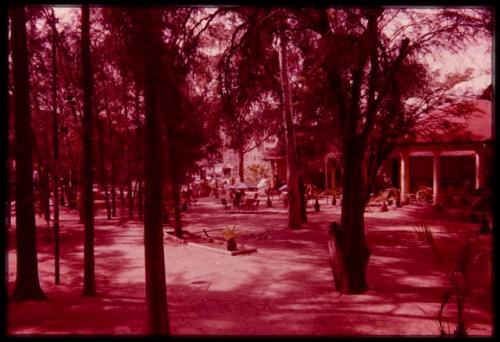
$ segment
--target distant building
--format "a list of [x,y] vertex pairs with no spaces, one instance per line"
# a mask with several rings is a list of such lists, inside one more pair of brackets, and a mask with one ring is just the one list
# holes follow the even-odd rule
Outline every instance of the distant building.
[[[422,186],[433,188],[433,204],[448,202],[457,195],[471,192],[475,189],[490,188],[492,176],[491,171],[493,151],[492,109],[491,96],[488,100],[482,96],[473,102],[476,109],[471,114],[470,119],[464,122],[467,128],[461,132],[449,133],[436,132],[435,136],[430,139],[417,138],[400,144],[385,162],[382,169],[392,176],[394,185],[400,188],[402,195],[414,193]],[[464,119],[455,119],[459,121]]]
[[[390,183],[401,190],[402,196],[414,193],[421,187],[432,187],[434,203],[445,203],[461,194],[469,193],[475,189],[486,188],[491,189],[493,176],[491,172],[492,165],[494,133],[492,105],[493,87],[489,86],[473,103],[475,108],[467,119],[461,118],[453,118],[455,122],[465,124],[466,129],[453,133],[438,132],[431,138],[421,138],[409,139],[395,148],[393,152],[383,163],[380,171],[387,176]],[[330,152],[325,157],[325,163],[322,169],[324,173],[323,180],[318,188],[327,189],[334,189],[341,186],[342,178],[338,152]],[[267,153],[264,159],[273,165],[273,169],[286,181],[286,155],[275,153]]]
[[[207,169],[207,175],[212,175],[214,169],[217,177],[228,178],[233,177],[238,179],[239,175],[239,157],[238,152],[225,146],[226,141],[224,136],[222,133],[223,141],[223,146],[221,150],[222,158],[221,160],[215,162],[213,167],[208,165],[211,163],[205,159],[201,164]],[[277,145],[279,139],[275,136],[270,136],[263,141],[260,145],[246,153],[244,159],[245,174],[248,167],[255,164],[269,166],[264,160],[265,155]]]

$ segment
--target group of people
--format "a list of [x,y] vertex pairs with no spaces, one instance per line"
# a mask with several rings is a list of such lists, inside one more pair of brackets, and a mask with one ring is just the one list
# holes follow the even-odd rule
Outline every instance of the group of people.
[[253,203],[254,203],[258,200],[258,196],[259,196],[257,192],[252,196],[254,197],[247,197],[244,190],[241,190],[237,191],[229,191],[229,199],[233,206],[234,207],[239,207],[243,205],[247,202],[247,199],[253,199]]

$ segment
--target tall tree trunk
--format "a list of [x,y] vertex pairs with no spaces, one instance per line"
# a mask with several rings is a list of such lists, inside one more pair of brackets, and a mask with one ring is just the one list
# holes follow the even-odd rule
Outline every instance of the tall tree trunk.
[[11,8],[11,28],[14,84],[15,88],[15,155],[16,167],[15,171],[16,179],[16,189],[15,193],[16,203],[16,249],[17,259],[16,282],[12,298],[18,300],[30,300],[47,298],[40,287],[38,273],[35,215],[33,187],[32,140],[25,137],[32,137],[30,101],[29,93],[30,89],[29,81],[28,56],[26,37],[26,18],[23,6],[16,6]]
[[78,203],[79,215],[79,223],[84,224],[85,222],[85,208],[84,197],[85,175],[82,174],[86,171],[84,171],[84,166],[80,164],[80,177],[81,181],[78,184],[78,186],[75,186],[74,189],[76,193],[77,203]]
[[280,74],[282,93],[282,106],[286,135],[287,166],[288,172],[288,178],[287,182],[288,190],[288,227],[294,229],[302,227],[301,208],[298,187],[297,153],[296,149],[294,128],[292,114],[291,96],[288,73],[287,40],[284,32],[286,23],[283,17],[280,23],[280,47],[279,51],[280,59]]
[[96,123],[98,133],[99,157],[99,167],[101,182],[101,187],[104,191],[105,197],[105,204],[108,221],[111,219],[111,208],[107,184],[106,170],[105,159],[105,155],[104,132],[103,123],[98,117]]
[[[114,148],[112,153],[111,168],[111,198],[112,216],[116,218],[116,154],[114,150]],[[110,137],[111,139],[111,134]]]
[[151,334],[169,334],[169,329],[166,290],[163,236],[163,158],[162,126],[160,93],[158,87],[160,74],[157,68],[163,65],[158,50],[163,45],[161,18],[155,9],[147,9],[134,14],[137,27],[137,39],[141,42],[144,61],[144,73],[145,125],[144,173],[145,177],[145,212],[144,235],[146,283],[146,295],[148,314],[148,322]]
[[[78,203],[79,202],[78,197],[78,192],[79,182],[77,177],[77,173],[75,168],[73,168],[70,172],[68,191],[68,208],[76,209],[78,207],[79,211],[81,208]],[[79,217],[83,219],[82,215]]]
[[[340,226],[333,235],[334,243],[329,245],[335,247],[335,257],[332,261],[332,268],[337,289],[340,293],[355,294],[364,293],[368,288],[366,276],[366,270],[371,251],[367,245],[364,227],[364,213],[367,196],[366,191],[369,187],[363,169],[369,133],[373,128],[373,122],[376,111],[375,97],[378,68],[377,19],[383,11],[381,8],[374,8],[368,11],[368,19],[367,40],[370,44],[366,55],[361,55],[356,66],[352,71],[350,89],[350,106],[341,103],[340,116],[340,123],[342,131],[343,179],[343,188]],[[368,78],[367,103],[366,110],[363,115],[360,107],[364,74],[368,59],[370,57],[370,69]],[[362,132],[358,134],[358,126],[364,116],[366,120]]]
[[84,285],[83,294],[87,296],[96,294],[95,277],[94,252],[94,210],[93,187],[93,176],[92,168],[93,164],[92,147],[93,118],[92,107],[92,95],[93,87],[91,57],[90,52],[89,21],[89,9],[88,5],[82,5],[82,24],[81,29],[82,37],[81,42],[82,64],[83,111],[83,193],[85,234],[84,245]]
[[300,199],[301,213],[301,218],[303,223],[307,222],[307,203],[305,191],[305,187],[303,174],[302,163],[302,158],[301,151],[299,147],[297,147],[297,155],[298,175],[299,173],[298,180],[299,184],[298,185]]
[[106,208],[107,218],[109,220],[112,218],[111,213],[111,204],[110,200],[109,191],[107,185],[107,183],[104,184],[105,198],[105,204]]
[[138,216],[140,221],[143,221],[143,193],[142,184],[141,157],[141,147],[143,147],[141,137],[141,123],[140,116],[139,93],[139,88],[137,82],[135,84],[135,111],[136,116],[135,120],[136,126],[136,149],[135,154],[136,182],[138,182],[137,202]]
[[133,190],[132,181],[130,178],[128,181],[128,192],[127,196],[129,201],[129,219],[132,220],[133,218],[133,208],[134,210],[133,201],[134,197],[133,194]]
[[111,149],[110,147],[111,153],[111,203],[112,217],[116,217],[116,176],[117,178],[116,171],[116,146],[114,145],[113,138],[114,134],[113,133],[113,129],[111,116],[107,106],[107,101],[106,104],[106,113],[108,121],[109,131],[109,138]]
[[50,222],[50,197],[49,178],[49,174],[46,166],[42,164],[39,168],[39,176],[40,184],[39,188],[40,212],[46,222]]
[[[38,161],[37,166],[37,177],[35,181],[35,192],[38,203],[38,216],[43,217],[46,222],[50,222],[50,203],[49,185],[47,165],[48,165],[47,158],[49,153],[45,153],[48,145],[48,134],[45,127],[41,127],[42,140],[42,144],[38,144],[33,129],[31,127],[34,146],[35,146],[34,150],[36,159]],[[38,99],[38,93],[33,93],[32,96],[34,107],[34,111],[39,114],[41,113],[40,106]]]
[[59,192],[58,165],[59,143],[59,135],[58,137],[59,123],[57,113],[57,78],[56,41],[57,29],[56,31],[54,11],[51,12],[50,22],[52,30],[52,120],[53,142],[53,189],[54,195],[53,204],[54,208],[53,213],[54,248],[54,250],[55,284],[60,285],[60,263],[59,218]]
[[[7,148],[5,152],[7,156],[6,161],[6,181],[7,179],[6,187],[6,208],[5,206],[6,214],[6,228],[9,229],[11,228],[11,202],[12,192],[11,169],[11,165],[10,158]],[[7,132],[5,136],[4,137],[4,141],[8,142],[8,121],[7,124]],[[9,145],[7,143],[3,145],[5,146]]]
[[215,169],[215,162],[211,165],[213,165],[213,175],[215,183],[214,193],[214,197],[217,199],[219,198],[218,187],[218,183],[216,174]]
[[171,173],[170,171],[171,181],[171,187],[170,187],[172,194],[174,208],[175,224],[174,230],[177,237],[181,238],[183,233],[182,230],[182,224],[180,214],[180,186],[178,180],[176,167],[174,165],[173,161],[176,160],[175,156],[175,152],[173,149],[172,144],[169,149],[170,151],[170,165]]
[[301,218],[303,223],[307,222],[307,212],[306,207],[307,203],[306,199],[305,190],[304,180],[302,175],[299,175],[299,192],[300,200],[301,214]]
[[241,146],[238,151],[239,161],[239,172],[240,182],[244,182],[244,154],[243,147]]
[[169,187],[173,202],[174,214],[174,231],[176,236],[180,238],[182,237],[182,224],[180,214],[180,187],[176,162],[182,157],[178,156],[174,146],[175,142],[175,135],[173,127],[174,123],[172,122],[173,118],[165,118],[166,137],[169,142],[168,151],[169,175],[170,187]]
[[336,250],[334,263],[336,266],[333,270],[337,291],[348,294],[358,294],[363,293],[367,290],[366,269],[371,252],[366,243],[364,227],[364,185],[362,167],[362,154],[351,152],[344,154],[343,169],[343,195],[340,229],[332,236],[335,242]]
[[137,199],[138,213],[139,219],[142,223],[144,219],[143,214],[143,193],[142,176],[141,179],[138,180],[139,184],[138,185],[138,201]]
[[120,192],[120,204],[121,208],[120,211],[120,215],[121,217],[125,216],[125,198],[123,184],[120,184],[119,188]]

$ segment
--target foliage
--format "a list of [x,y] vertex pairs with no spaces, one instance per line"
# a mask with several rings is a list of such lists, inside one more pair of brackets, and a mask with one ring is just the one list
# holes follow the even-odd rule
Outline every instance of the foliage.
[[459,247],[456,253],[452,254],[438,245],[429,227],[424,224],[414,227],[418,239],[425,242],[431,249],[447,277],[449,283],[451,287],[445,290],[443,294],[442,301],[437,317],[439,324],[441,334],[446,335],[443,324],[443,313],[444,307],[448,304],[451,297],[454,296],[457,309],[457,325],[453,335],[459,337],[463,337],[467,336],[467,323],[464,315],[467,298],[471,291],[471,279],[473,275],[474,268],[478,259],[480,251],[478,248],[477,242],[470,239],[465,240]]
[[234,225],[230,228],[227,228],[222,231],[223,236],[226,241],[232,239],[234,239],[240,235],[236,230],[236,225]]
[[228,139],[227,146],[239,152],[241,158],[246,153],[257,147],[271,134],[276,132],[277,127],[281,121],[279,114],[279,83],[275,76],[278,72],[278,57],[273,45],[273,33],[276,28],[270,16],[271,9],[253,8],[228,12],[227,16],[237,23],[226,47],[218,64],[218,90],[220,98],[220,118],[224,133]]

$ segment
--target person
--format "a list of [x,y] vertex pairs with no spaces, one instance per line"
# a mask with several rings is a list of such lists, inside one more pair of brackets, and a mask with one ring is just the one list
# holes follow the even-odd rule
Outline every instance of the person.
[[192,197],[193,193],[192,190],[189,186],[186,192],[188,205],[189,203],[190,205],[192,201]]
[[276,174],[275,177],[275,190],[279,189],[282,185],[282,183],[278,174]]
[[235,192],[234,194],[233,203],[233,207],[239,207],[241,202],[241,193],[239,192]]
[[188,210],[188,206],[187,201],[184,200],[182,203],[181,210],[181,212],[187,212]]

